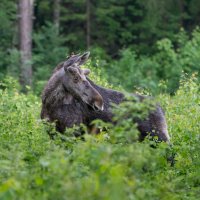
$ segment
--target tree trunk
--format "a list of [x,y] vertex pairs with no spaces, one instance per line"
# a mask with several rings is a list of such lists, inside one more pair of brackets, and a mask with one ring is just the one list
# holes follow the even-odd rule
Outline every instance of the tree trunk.
[[90,4],[91,4],[90,0],[86,0],[86,21],[87,19],[86,24],[86,38],[87,48],[88,50],[91,44],[91,29],[90,27],[91,23],[90,19],[91,21],[90,14]]
[[31,86],[32,86],[32,65],[31,61],[32,57],[32,36],[33,16],[33,6],[34,0],[19,0],[19,45],[21,56],[21,65],[20,69],[21,73],[20,78],[20,82],[22,86],[23,91],[26,91],[26,85]]
[[56,27],[57,33],[59,33],[60,21],[60,4],[61,0],[54,0],[54,5],[53,16],[53,20]]

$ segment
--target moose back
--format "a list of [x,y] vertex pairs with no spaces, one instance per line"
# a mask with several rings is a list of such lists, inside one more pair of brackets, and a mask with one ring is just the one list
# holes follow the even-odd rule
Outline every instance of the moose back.
[[[63,133],[67,127],[71,127],[74,125],[78,125],[82,123],[89,127],[92,121],[96,119],[100,119],[106,122],[112,122],[113,115],[111,109],[112,104],[120,104],[125,98],[123,93],[117,91],[104,88],[97,85],[86,76],[90,73],[90,69],[82,69],[80,68],[87,60],[89,56],[89,52],[87,52],[82,55],[74,55],[68,58],[66,61],[59,64],[54,71],[43,91],[42,96],[42,105],[41,118],[56,123],[56,130]],[[168,134],[166,120],[163,112],[160,106],[156,106],[153,112],[149,112],[147,119],[138,121],[138,129],[141,134],[141,139],[143,139],[148,133],[153,136],[158,136],[158,140],[169,142],[170,139]]]

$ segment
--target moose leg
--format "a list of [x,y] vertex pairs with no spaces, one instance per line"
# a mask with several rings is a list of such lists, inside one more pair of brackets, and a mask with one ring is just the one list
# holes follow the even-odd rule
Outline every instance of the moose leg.
[[64,125],[65,124],[58,121],[56,123],[56,130],[61,133],[64,133],[66,128],[66,126]]
[[92,134],[96,134],[100,133],[100,129],[97,127],[95,126],[97,125],[89,125],[91,126],[87,126],[88,132],[88,133]]

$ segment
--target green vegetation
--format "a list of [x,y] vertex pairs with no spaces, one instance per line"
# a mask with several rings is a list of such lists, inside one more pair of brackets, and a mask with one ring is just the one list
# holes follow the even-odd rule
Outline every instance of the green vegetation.
[[[182,80],[180,87],[173,97],[166,94],[160,95],[158,98],[165,109],[172,143],[171,147],[164,143],[156,144],[157,148],[149,147],[155,142],[147,140],[141,143],[136,140],[138,133],[134,124],[132,124],[130,118],[114,126],[97,121],[96,124],[108,127],[108,132],[102,131],[100,135],[95,136],[86,134],[82,138],[74,138],[72,134],[73,130],[67,130],[65,136],[55,132],[53,126],[44,124],[39,118],[40,106],[40,100],[30,92],[26,95],[19,93],[16,82],[11,79],[7,79],[1,84],[0,95],[0,191],[0,199],[4,200],[23,199],[27,200],[32,199],[135,199],[189,199],[198,199],[199,195],[200,177],[200,158],[199,135],[200,128],[199,124],[200,118],[200,110],[199,106],[200,100],[199,87],[194,74],[190,79]],[[123,106],[116,111],[119,117],[123,116],[123,112],[131,109],[144,110],[144,106],[139,106],[131,104]],[[166,160],[175,154],[175,164],[173,166]],[[48,133],[54,134],[54,139],[50,139]]]
[[[199,27],[193,31],[191,40],[189,39],[185,31],[182,30],[177,36],[176,44],[179,46],[175,48],[171,40],[166,38],[158,41],[157,43],[157,49],[152,56],[140,55],[135,52],[129,49],[126,49],[121,52],[122,55],[120,59],[112,62],[111,66],[107,69],[110,76],[111,81],[115,84],[120,83],[125,89],[133,91],[137,87],[149,90],[154,93],[166,92],[170,93],[174,93],[178,87],[181,75],[183,74],[183,72],[191,75],[194,72],[199,72],[200,66],[200,34]],[[165,82],[165,88],[159,88],[158,86],[161,80]],[[116,76],[112,76],[113,73]]]
[[[34,11],[32,37],[32,59],[27,62],[31,67],[31,73],[26,75],[33,80],[32,88],[27,86],[28,94],[22,94],[19,80],[22,75],[21,65],[19,27],[20,16],[17,12],[19,4],[14,0],[0,0],[0,7],[0,173],[0,200],[47,200],[61,199],[77,200],[82,199],[129,200],[197,200],[200,196],[200,105],[200,31],[199,27],[200,9],[200,0],[116,0],[34,0]],[[140,116],[144,116],[149,108],[148,104],[138,103],[124,103],[114,110],[117,122],[115,126],[98,120],[92,122],[101,128],[101,133],[97,135],[89,135],[83,124],[82,128],[86,133],[80,138],[74,138],[73,132],[81,127],[68,128],[64,135],[57,133],[53,124],[48,124],[40,119],[41,100],[40,95],[45,84],[56,65],[66,59],[72,52],[77,53],[85,52],[87,48],[91,53],[91,58],[85,67],[91,68],[90,78],[100,85],[131,92],[136,91],[145,94],[153,95],[165,110],[169,133],[171,137],[171,145],[160,143],[147,139],[143,142],[138,142],[138,132],[131,119]],[[56,18],[54,12],[60,13]],[[53,5],[58,1],[58,6]],[[59,26],[54,21],[59,21]]]
[[[72,52],[77,53],[86,51],[87,47],[86,42],[86,17],[87,13],[86,6],[86,2],[90,1],[90,18],[88,19],[90,23],[90,44],[91,58],[94,66],[98,63],[97,67],[102,68],[103,74],[109,78],[109,82],[114,85],[119,85],[127,90],[132,91],[136,88],[144,89],[154,94],[165,92],[174,93],[178,87],[182,72],[190,74],[200,71],[200,32],[198,27],[200,8],[198,0],[177,0],[173,1],[169,0],[140,0],[135,1],[125,0],[104,0],[100,1],[86,0],[62,0],[60,6],[60,24],[59,33],[57,32],[53,17],[54,8],[53,1],[47,0],[35,0],[34,14],[33,45],[32,72],[33,70],[33,88],[36,94],[40,94],[43,87],[55,66],[62,61]],[[18,79],[20,75],[20,54],[18,50],[19,43],[18,39],[17,8],[16,1],[12,0],[9,1],[3,0],[0,3],[1,10],[0,19],[1,23],[0,28],[0,77],[1,79],[8,74]],[[159,89],[157,86],[161,82],[165,81],[166,88]]]

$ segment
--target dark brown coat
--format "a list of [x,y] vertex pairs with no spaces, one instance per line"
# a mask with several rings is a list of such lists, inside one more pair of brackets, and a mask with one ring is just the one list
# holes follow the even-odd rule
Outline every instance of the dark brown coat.
[[[50,79],[45,88],[42,95],[42,104],[41,119],[47,119],[51,122],[56,122],[56,127],[58,131],[63,133],[67,127],[71,127],[76,124],[77,126],[81,123],[85,124],[86,126],[90,126],[91,122],[96,119],[100,119],[106,122],[112,122],[112,117],[113,115],[111,109],[111,104],[120,104],[124,99],[124,94],[117,91],[104,88],[97,85],[88,78],[82,75],[86,72],[81,70],[79,64],[72,67],[73,64],[78,62],[72,59],[71,63],[69,58],[67,61],[62,63],[55,69],[53,74]],[[150,112],[148,117],[146,120],[138,121],[138,128],[141,133],[142,140],[149,132],[152,135],[157,135],[160,140],[169,142],[169,136],[167,130],[167,126],[164,114],[160,106],[157,106],[153,112]],[[73,79],[78,75],[79,77],[79,86],[72,84],[68,79]],[[72,68],[78,66],[78,70],[76,70],[74,75]],[[75,86],[79,89],[74,90]],[[87,85],[86,89],[84,88],[85,84]],[[80,63],[82,64],[79,59],[78,61]],[[83,59],[84,54],[81,58]],[[71,58],[75,59],[74,56]],[[88,58],[88,54],[86,59]],[[71,76],[67,74],[71,74]]]

